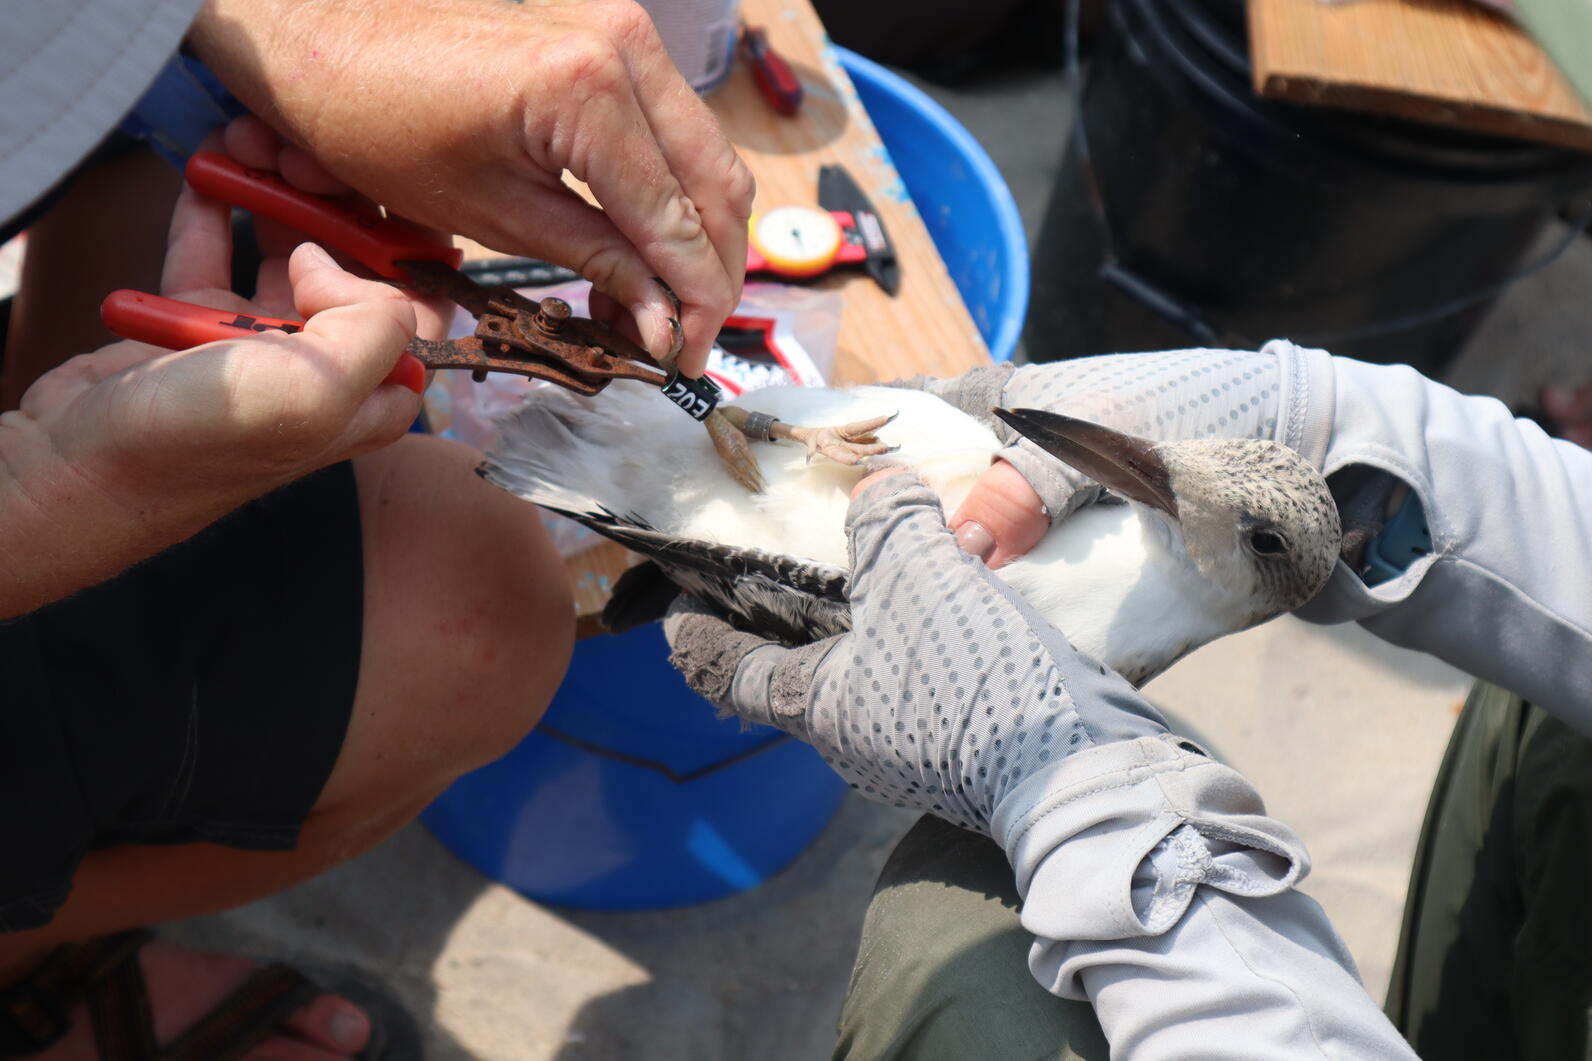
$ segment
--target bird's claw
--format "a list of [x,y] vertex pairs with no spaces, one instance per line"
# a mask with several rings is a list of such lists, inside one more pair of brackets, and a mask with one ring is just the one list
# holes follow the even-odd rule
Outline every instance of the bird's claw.
[[854,466],[866,459],[892,451],[895,447],[878,439],[876,432],[892,421],[897,415],[893,413],[837,426],[788,428],[792,439],[800,442],[806,447],[809,459],[819,455],[846,466]]
[[760,493],[764,488],[764,482],[758,461],[743,430],[728,419],[720,407],[709,414],[704,421],[704,425],[726,471],[738,484],[751,493]]

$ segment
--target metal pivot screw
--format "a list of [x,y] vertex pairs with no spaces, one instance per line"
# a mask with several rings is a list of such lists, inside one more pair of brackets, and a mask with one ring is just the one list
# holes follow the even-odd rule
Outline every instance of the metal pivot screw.
[[553,296],[541,299],[534,320],[535,324],[546,332],[555,334],[562,330],[563,324],[573,315],[570,305],[562,299]]

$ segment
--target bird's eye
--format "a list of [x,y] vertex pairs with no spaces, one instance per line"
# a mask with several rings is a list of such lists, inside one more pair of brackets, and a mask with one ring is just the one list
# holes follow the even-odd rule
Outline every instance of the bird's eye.
[[1249,543],[1255,552],[1262,555],[1276,555],[1286,553],[1288,549],[1288,543],[1282,536],[1272,531],[1264,530],[1252,531],[1249,537]]

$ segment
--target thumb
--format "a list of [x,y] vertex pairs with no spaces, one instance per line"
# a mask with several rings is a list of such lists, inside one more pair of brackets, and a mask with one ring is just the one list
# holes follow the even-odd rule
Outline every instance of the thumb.
[[776,705],[775,685],[770,678],[791,655],[807,649],[793,650],[763,638],[737,630],[701,600],[684,593],[673,604],[663,622],[665,636],[671,648],[670,661],[691,688],[722,710],[754,723],[770,725],[801,736],[801,709],[792,710],[785,697]]
[[1020,472],[1005,460],[997,460],[975,483],[948,523],[964,550],[982,559],[992,571],[1025,554],[1044,537],[1050,526],[1050,518],[1042,499]]
[[357,277],[341,269],[324,250],[313,244],[302,244],[295,252],[288,266],[297,309],[308,318],[301,334],[331,354],[345,374],[353,394],[370,395],[387,377],[416,334],[417,323],[413,305],[391,286]]
[[309,316],[302,331],[285,339],[299,345],[305,363],[314,366],[317,390],[340,407],[343,421],[336,445],[345,456],[356,456],[400,439],[420,409],[422,388],[413,380],[392,377],[416,332],[417,323],[413,305],[386,285],[362,280],[343,271],[318,248],[308,243],[298,248],[290,264],[297,306]]
[[332,308],[365,302],[382,301],[409,302],[404,294],[392,285],[359,277],[343,269],[325,250],[315,243],[303,243],[295,248],[289,260],[288,273],[297,312],[308,318]]

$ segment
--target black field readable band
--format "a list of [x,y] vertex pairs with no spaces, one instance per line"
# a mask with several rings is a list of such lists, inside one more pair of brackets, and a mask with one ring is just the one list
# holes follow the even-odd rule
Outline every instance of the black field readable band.
[[662,388],[662,394],[696,420],[702,421],[712,412],[721,399],[722,393],[719,387],[707,378],[692,379],[683,377],[676,370],[668,378]]

